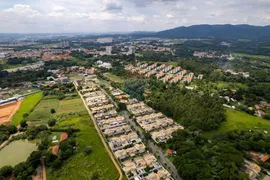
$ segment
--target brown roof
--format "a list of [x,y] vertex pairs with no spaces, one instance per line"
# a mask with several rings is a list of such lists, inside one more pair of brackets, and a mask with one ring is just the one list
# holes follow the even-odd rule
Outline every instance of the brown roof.
[[68,138],[68,134],[67,133],[63,133],[62,135],[61,133],[60,140],[61,141],[66,140]]
[[257,105],[254,105],[257,110],[261,109],[260,108],[260,106],[256,104]]

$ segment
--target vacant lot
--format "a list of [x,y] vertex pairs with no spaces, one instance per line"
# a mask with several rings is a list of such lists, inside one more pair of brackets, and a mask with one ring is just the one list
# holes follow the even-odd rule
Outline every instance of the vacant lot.
[[219,129],[209,132],[205,133],[206,136],[212,136],[218,133],[220,133],[232,130],[251,130],[263,132],[265,130],[269,132],[270,132],[270,121],[253,116],[246,113],[235,110],[230,109],[226,109],[226,111],[227,121],[223,123]]
[[227,89],[229,88],[238,90],[241,89],[246,89],[248,88],[247,85],[240,83],[226,82],[219,82],[216,84],[218,89]]
[[104,76],[108,78],[110,80],[117,83],[122,83],[126,80],[122,77],[118,76],[111,73],[104,73]]
[[29,114],[37,104],[42,98],[43,97],[43,93],[42,92],[38,92],[40,93],[37,93],[30,95],[26,97],[25,98],[21,104],[20,108],[19,109],[16,113],[12,119],[12,124],[17,125],[21,122],[20,121],[24,119],[23,115],[27,113]]
[[[98,179],[107,180],[116,180],[118,176],[118,173],[115,167],[105,149],[93,125],[93,123],[88,114],[77,117],[75,117],[59,121],[56,126],[61,128],[66,127],[72,127],[80,129],[80,132],[76,133],[76,139],[78,150],[75,155],[74,155],[64,163],[60,169],[56,170],[47,169],[47,179],[49,180],[60,179],[58,180],[79,179],[92,179],[94,174],[98,174]],[[92,148],[92,153],[88,155],[83,154],[84,147],[91,146]],[[84,105],[81,105],[80,108],[84,109]]]
[[254,55],[239,53],[233,53],[233,56],[244,57],[250,58],[253,59],[269,59],[270,61],[270,56],[258,55]]
[[57,110],[57,109],[59,106],[59,100],[55,98],[56,99],[42,99],[26,119],[28,121],[32,121],[34,123],[47,123],[48,120],[50,120],[51,116],[52,115],[50,110],[53,109]]
[[26,140],[17,140],[19,141],[14,141],[12,142],[1,150],[0,153],[0,157],[1,161],[0,162],[0,168],[6,165],[9,165],[14,166],[21,162],[25,161],[33,151],[37,149],[37,145]]
[[59,106],[57,110],[56,111],[56,115],[66,114],[76,112],[76,113],[81,112],[85,112],[85,109],[80,98],[76,98],[74,99],[62,100],[59,102]]
[[14,102],[3,105],[0,105],[0,124],[6,124],[10,122],[13,116],[19,108],[21,103],[21,101],[17,101],[19,102]]

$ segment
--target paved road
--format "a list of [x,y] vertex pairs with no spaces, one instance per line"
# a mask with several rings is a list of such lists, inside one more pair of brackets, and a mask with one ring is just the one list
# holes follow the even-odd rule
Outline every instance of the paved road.
[[128,122],[135,130],[139,135],[140,137],[144,142],[147,146],[148,147],[150,148],[152,153],[157,157],[157,155],[160,159],[160,161],[159,161],[172,175],[175,180],[182,180],[182,179],[179,175],[177,171],[177,170],[173,164],[166,156],[166,152],[163,152],[161,148],[157,146],[150,140],[146,140],[144,136],[144,134],[141,128],[130,118],[129,119],[129,115],[128,111],[121,111],[121,115],[123,115]]

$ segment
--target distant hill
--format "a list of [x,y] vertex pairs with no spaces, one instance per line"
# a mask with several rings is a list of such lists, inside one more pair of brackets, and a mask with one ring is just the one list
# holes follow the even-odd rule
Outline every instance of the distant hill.
[[187,27],[183,27],[183,26],[172,29],[161,31],[156,33],[155,36],[159,37],[168,38],[212,38],[233,39],[253,39],[270,38],[270,26],[263,26],[241,25],[232,25],[226,24],[224,25],[195,25]]

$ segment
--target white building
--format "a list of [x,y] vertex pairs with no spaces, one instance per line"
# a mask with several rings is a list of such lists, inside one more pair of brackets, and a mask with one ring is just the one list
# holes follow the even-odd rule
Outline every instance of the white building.
[[106,46],[106,55],[111,55],[112,53],[112,46]]
[[112,65],[109,63],[103,62],[105,63],[103,63],[97,66],[100,67],[108,69],[112,68]]
[[135,50],[136,50],[134,46],[129,46],[129,49],[128,54],[135,54]]
[[113,42],[113,38],[111,37],[107,37],[109,38],[98,38],[97,41],[99,43],[112,43]]

